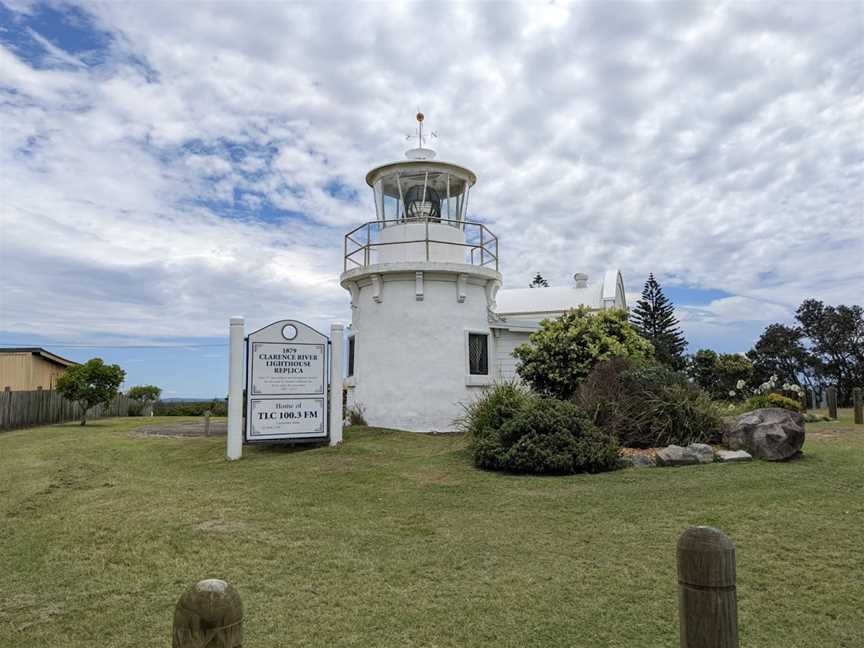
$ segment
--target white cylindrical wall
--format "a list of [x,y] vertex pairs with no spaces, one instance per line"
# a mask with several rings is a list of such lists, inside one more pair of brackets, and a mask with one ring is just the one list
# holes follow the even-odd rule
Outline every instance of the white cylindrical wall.
[[[374,299],[375,289],[371,283],[361,281],[353,313],[352,329],[355,340],[354,376],[349,379],[351,403],[365,408],[365,416],[370,425],[421,432],[455,430],[454,420],[463,413],[462,405],[474,398],[483,382],[490,382],[494,355],[494,340],[490,334],[488,340],[490,375],[488,379],[477,376],[469,377],[467,357],[467,332],[490,333],[487,313],[486,277],[467,278],[462,285],[465,300],[459,301],[460,285],[457,274],[427,273],[420,280],[412,273],[385,275],[381,278],[379,302]],[[418,300],[418,281],[422,281],[422,300]]]
[[[423,223],[405,223],[381,228],[378,242],[384,244],[377,246],[377,256],[372,263],[417,262],[444,262],[464,264],[469,253],[468,248],[464,246],[465,234],[461,228],[445,224],[430,222],[428,226],[428,238],[437,241],[443,241],[448,243],[429,243],[429,258],[426,257],[427,250],[426,239],[427,225]],[[424,242],[416,243],[403,243],[407,241],[419,241]]]

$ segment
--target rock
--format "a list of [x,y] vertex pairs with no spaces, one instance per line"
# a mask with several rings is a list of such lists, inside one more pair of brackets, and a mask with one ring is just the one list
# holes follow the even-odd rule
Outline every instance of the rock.
[[749,453],[743,450],[738,450],[734,451],[730,450],[720,450],[716,453],[721,463],[731,463],[751,461],[752,457]]
[[634,454],[630,456],[629,455],[628,460],[631,466],[637,468],[646,467],[650,467],[654,466],[654,464],[649,457],[642,454]]
[[709,444],[694,443],[687,446],[687,451],[695,456],[698,462],[704,464],[708,464],[714,462],[714,450]]
[[763,408],[734,417],[730,417],[729,426],[723,437],[724,445],[733,450],[745,450],[756,458],[774,461],[790,459],[799,452],[805,440],[804,416],[796,412],[780,408]]
[[658,466],[673,466],[692,465],[700,462],[696,454],[687,448],[675,445],[670,445],[657,451],[656,460]]

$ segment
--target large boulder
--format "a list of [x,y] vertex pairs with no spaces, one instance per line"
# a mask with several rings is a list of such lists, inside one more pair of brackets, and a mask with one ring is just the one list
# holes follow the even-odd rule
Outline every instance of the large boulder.
[[786,460],[796,455],[803,445],[805,438],[804,417],[799,413],[780,408],[762,408],[734,417],[727,418],[728,428],[723,437],[724,444],[732,450],[745,450],[756,458],[773,461]]

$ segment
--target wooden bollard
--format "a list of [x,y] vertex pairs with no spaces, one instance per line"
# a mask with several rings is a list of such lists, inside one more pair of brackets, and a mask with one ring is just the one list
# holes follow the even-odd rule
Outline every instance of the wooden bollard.
[[241,599],[236,589],[225,581],[217,579],[209,579],[200,581],[185,591],[176,604],[173,625],[173,648],[241,648],[243,640],[243,612]]
[[829,386],[827,392],[827,401],[829,413],[829,418],[836,420],[838,418],[837,409],[837,391],[836,386]]
[[736,564],[734,543],[723,533],[715,528],[700,526],[687,529],[680,537],[677,546],[677,563],[679,591],[680,648],[739,648],[737,617]]
[[207,410],[204,414],[204,436],[209,438],[210,434],[210,421],[211,411]]
[[864,424],[864,397],[862,397],[862,388],[858,387],[853,389],[853,400],[854,422],[856,424]]

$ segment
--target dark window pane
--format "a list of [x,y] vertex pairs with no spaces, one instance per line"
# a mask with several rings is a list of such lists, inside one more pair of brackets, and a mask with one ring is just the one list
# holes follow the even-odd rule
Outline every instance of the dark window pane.
[[484,334],[477,334],[469,333],[469,373],[472,375],[488,375],[488,335]]
[[348,338],[348,363],[347,376],[354,376],[355,351],[355,339],[353,336]]

